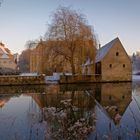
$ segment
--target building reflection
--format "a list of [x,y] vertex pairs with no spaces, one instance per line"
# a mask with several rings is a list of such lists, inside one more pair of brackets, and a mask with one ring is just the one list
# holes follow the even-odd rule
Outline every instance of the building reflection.
[[7,97],[3,96],[0,95],[0,108],[3,108],[9,100],[10,100],[11,96],[5,96]]
[[[123,126],[124,120],[123,118],[129,117],[129,115],[126,115],[126,112],[132,100],[132,84],[130,83],[108,83],[104,84],[101,84],[100,87],[97,87],[96,90],[97,91],[95,95],[96,95],[95,99],[96,105],[95,110],[97,118],[96,125],[96,132],[92,133],[89,137],[93,139],[94,138],[103,140],[106,136],[109,139],[114,139],[121,138],[123,137],[121,133],[120,132],[121,129],[119,129]],[[120,118],[115,117],[119,114]],[[123,130],[125,130],[126,128]]]
[[[81,85],[83,84],[78,85],[74,85],[70,84],[71,85],[59,85],[61,86],[55,85],[51,85],[48,87],[46,87],[46,89],[44,93],[42,94],[33,94],[29,95],[32,96],[33,100],[37,103],[40,108],[49,107],[55,107],[59,108],[61,100],[73,99],[72,100],[72,104],[77,107],[81,109],[83,109],[83,111],[88,111],[93,110],[96,105],[96,109],[98,105],[100,107],[98,108],[105,111],[102,111],[107,113],[110,119],[114,119],[115,115],[118,114],[123,115],[127,107],[131,101],[131,94],[132,90],[131,83],[108,83],[104,84],[95,84]],[[106,110],[105,107],[109,106],[108,107],[114,106],[116,107],[114,112]]]
[[[110,131],[114,136],[117,134],[115,130],[121,125],[125,122],[127,127],[128,125],[127,120],[132,121],[133,120],[132,115],[134,111],[133,106],[136,105],[136,101],[138,101],[138,99],[134,100],[132,100],[132,90],[135,91],[137,96],[140,92],[140,88],[139,90],[140,85],[135,84],[132,89],[131,83],[105,83],[103,84],[79,84],[81,85],[73,84],[60,85],[38,86],[10,86],[12,87],[6,86],[0,87],[0,105],[1,109],[13,96],[20,96],[21,94],[25,95],[22,98],[26,96],[32,99],[30,105],[29,103],[30,115],[32,117],[34,117],[33,112],[38,111],[35,113],[40,113],[40,115],[38,115],[39,121],[40,123],[41,121],[42,123],[44,114],[43,113],[43,108],[46,107],[53,107],[60,108],[61,106],[60,102],[63,100],[71,99],[72,101],[72,105],[73,105],[80,109],[78,110],[79,112],[75,115],[80,118],[87,115],[87,114],[91,112],[95,112],[97,120],[96,123],[96,132],[91,133],[91,137],[93,140],[96,136],[98,140],[101,136],[110,134]],[[116,114],[120,114],[121,118],[118,122],[115,119]],[[109,108],[113,106],[114,108],[113,110],[109,109],[105,109],[108,107]],[[33,111],[32,112],[33,107],[35,107]],[[131,113],[130,110],[130,106],[131,108]],[[139,107],[137,107],[138,111]],[[130,128],[131,130],[131,125]]]
[[[124,113],[127,107],[131,101],[131,94],[132,90],[131,83],[108,83],[104,84],[92,84],[82,85],[84,84],[76,85],[78,84],[63,85],[57,86],[59,85],[41,86],[4,86],[0,87],[0,105],[3,107],[4,103],[8,102],[11,97],[16,95],[19,96],[19,94],[26,93],[30,96],[32,96],[33,100],[37,103],[40,108],[49,107],[58,107],[60,106],[60,102],[61,100],[72,99],[72,104],[77,107],[83,109],[87,110],[94,109],[94,108],[97,103],[100,104],[100,108],[102,106],[103,108],[109,106],[117,106],[116,111],[115,113],[119,113],[121,116]],[[115,114],[111,114],[111,112],[106,112],[109,114],[110,118],[114,118]],[[3,95],[7,94],[6,95],[6,96]]]
[[[101,84],[99,89],[99,86],[96,90],[96,97],[95,97],[97,101],[98,102],[97,104],[98,106],[98,103],[100,104],[103,110],[107,113],[111,120],[112,119],[113,119],[115,123],[116,123],[114,119],[116,115],[116,114],[120,114],[122,117],[126,109],[130,103],[132,99],[131,97],[132,91],[132,84],[130,83],[107,83],[105,84]],[[112,106],[114,107],[113,112],[111,109],[105,110],[106,107],[110,107]]]

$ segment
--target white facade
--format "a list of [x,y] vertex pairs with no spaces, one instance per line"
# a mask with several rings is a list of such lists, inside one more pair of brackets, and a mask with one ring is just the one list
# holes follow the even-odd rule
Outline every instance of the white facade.
[[16,70],[17,66],[17,63],[16,65],[14,56],[8,48],[6,48],[4,44],[0,42],[0,68],[7,68],[11,69]]

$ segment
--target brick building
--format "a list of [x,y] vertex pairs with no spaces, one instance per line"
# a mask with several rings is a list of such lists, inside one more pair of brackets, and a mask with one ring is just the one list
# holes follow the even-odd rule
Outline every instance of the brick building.
[[129,57],[124,48],[122,44],[119,39],[120,38],[116,38],[101,48],[97,53],[95,62],[96,64],[96,74],[100,75],[103,82],[104,81],[131,81],[132,79],[132,65],[130,57]]

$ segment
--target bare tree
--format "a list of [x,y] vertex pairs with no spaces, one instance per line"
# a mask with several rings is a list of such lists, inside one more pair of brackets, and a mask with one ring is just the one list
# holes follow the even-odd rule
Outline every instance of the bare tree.
[[81,66],[83,62],[84,63],[80,55],[82,55],[83,52],[81,51],[84,51],[87,43],[85,43],[90,41],[92,45],[93,51],[94,49],[93,47],[96,47],[96,40],[91,27],[87,23],[84,16],[69,8],[65,7],[59,7],[53,15],[52,23],[49,26],[49,30],[46,34],[46,35],[47,40],[49,40],[51,45],[50,50],[54,57],[61,56],[62,56],[62,58],[68,61],[71,67],[72,74],[75,74],[75,67],[77,64],[76,62],[78,58],[79,60],[78,62]]
[[37,44],[38,46],[39,41],[37,40],[31,40],[27,41],[25,45],[26,49],[32,49],[36,48]]

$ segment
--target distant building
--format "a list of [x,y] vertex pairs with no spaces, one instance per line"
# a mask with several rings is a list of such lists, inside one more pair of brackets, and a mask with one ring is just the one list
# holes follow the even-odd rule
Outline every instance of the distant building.
[[14,70],[16,70],[17,66],[16,62],[17,60],[16,59],[16,55],[12,54],[10,50],[7,48],[5,46],[1,41],[0,44],[0,68],[6,68]]
[[131,81],[132,79],[132,65],[130,57],[129,57],[124,48],[122,44],[119,39],[120,38],[116,38],[101,48],[97,53],[95,62],[96,64],[96,74],[101,76],[102,81]]
[[85,75],[95,75],[95,64],[92,59],[91,61],[89,57],[84,64],[82,66],[82,74]]
[[45,55],[48,47],[46,41],[40,41],[39,43],[35,44],[35,47],[31,50],[30,57],[30,72],[43,73],[47,72],[46,71],[47,66],[46,65],[47,59],[47,55]]

